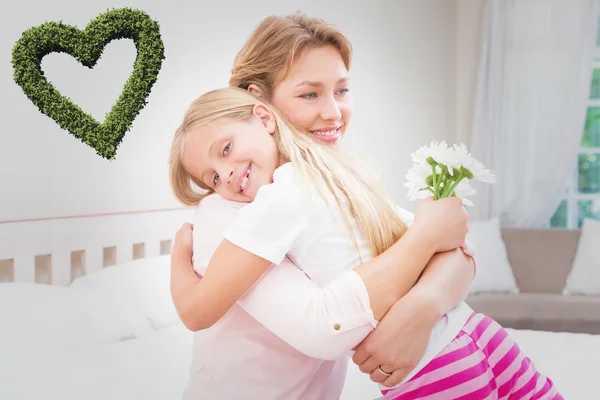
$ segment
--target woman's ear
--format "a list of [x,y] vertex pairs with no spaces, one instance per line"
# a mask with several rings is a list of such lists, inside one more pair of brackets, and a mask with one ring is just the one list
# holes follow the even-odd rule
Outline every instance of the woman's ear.
[[255,104],[253,108],[253,114],[258,118],[269,133],[269,134],[273,134],[275,131],[275,127],[276,125],[274,116],[270,110],[263,104]]
[[263,98],[264,93],[263,91],[258,85],[254,84],[250,84],[247,89],[249,93],[250,93],[256,97],[261,98]]

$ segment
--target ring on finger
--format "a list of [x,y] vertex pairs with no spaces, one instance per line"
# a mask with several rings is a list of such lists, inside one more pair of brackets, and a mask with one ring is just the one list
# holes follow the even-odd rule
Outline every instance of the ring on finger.
[[380,373],[387,377],[389,377],[393,374],[391,373],[389,373],[385,371],[381,368],[381,366],[380,364],[377,368]]

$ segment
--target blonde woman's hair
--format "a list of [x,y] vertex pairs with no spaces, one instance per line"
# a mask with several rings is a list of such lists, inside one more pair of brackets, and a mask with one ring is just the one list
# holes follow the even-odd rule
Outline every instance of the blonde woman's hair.
[[[362,162],[351,156],[329,147],[320,144],[296,129],[289,123],[272,107],[243,89],[235,88],[225,88],[211,91],[196,99],[189,108],[180,127],[176,130],[170,156],[170,181],[175,195],[183,204],[194,205],[213,191],[186,172],[181,161],[186,135],[194,129],[221,118],[246,121],[254,117],[253,111],[256,104],[262,104],[269,109],[275,120],[275,130],[274,135],[279,152],[283,159],[293,163],[307,189],[315,190],[328,201],[333,198],[339,208],[352,235],[355,234],[351,220],[355,219],[359,230],[369,244],[373,256],[379,255],[399,239],[406,230],[406,226],[395,211],[380,181]],[[204,189],[205,193],[200,194],[192,189],[191,182]]]
[[258,25],[236,57],[228,86],[246,89],[253,83],[262,90],[264,98],[268,101],[272,100],[273,91],[276,85],[287,77],[297,57],[308,49],[331,46],[338,50],[347,69],[351,69],[352,47],[348,39],[334,26],[321,19],[309,17],[300,12],[285,16],[270,16],[266,18]]

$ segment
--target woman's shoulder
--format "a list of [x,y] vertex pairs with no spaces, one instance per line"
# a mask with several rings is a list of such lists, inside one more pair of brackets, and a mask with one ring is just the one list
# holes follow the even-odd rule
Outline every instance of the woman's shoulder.
[[227,209],[231,208],[238,209],[244,206],[246,203],[237,202],[225,199],[219,195],[215,193],[213,193],[202,200],[196,207],[196,211],[202,210],[211,209]]
[[221,221],[225,221],[230,220],[236,216],[241,208],[248,204],[227,200],[217,194],[211,194],[202,200],[194,209],[194,225],[203,222],[203,226],[215,224],[221,225]]
[[405,224],[410,225],[414,222],[414,220],[415,214],[399,205],[392,203],[397,215],[403,220]]

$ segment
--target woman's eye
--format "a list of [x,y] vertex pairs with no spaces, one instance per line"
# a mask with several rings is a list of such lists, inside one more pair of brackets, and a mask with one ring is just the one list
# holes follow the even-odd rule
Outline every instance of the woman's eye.
[[223,151],[223,155],[225,156],[230,150],[230,148],[231,144],[229,142],[225,147]]
[[342,88],[344,89],[340,89],[338,92],[338,93],[343,95],[344,94],[348,93],[350,90],[347,88]]
[[216,173],[213,179],[213,184],[216,188],[217,183],[218,185],[219,175],[217,174]]

